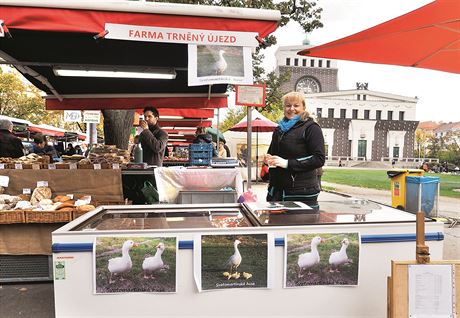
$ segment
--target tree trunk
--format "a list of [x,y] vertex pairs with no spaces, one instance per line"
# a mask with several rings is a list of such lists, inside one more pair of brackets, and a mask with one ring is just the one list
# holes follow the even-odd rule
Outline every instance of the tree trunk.
[[128,148],[129,137],[132,126],[133,128],[134,114],[135,110],[104,110],[102,111],[104,118],[104,132],[105,144],[110,145],[116,145],[117,148],[124,149]]

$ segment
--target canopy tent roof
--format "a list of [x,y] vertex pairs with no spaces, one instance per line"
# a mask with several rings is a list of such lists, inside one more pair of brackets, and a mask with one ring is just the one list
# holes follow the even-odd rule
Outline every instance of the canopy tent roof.
[[373,27],[341,39],[301,51],[297,54],[303,55],[363,62],[398,65],[425,68],[455,73],[460,73],[460,1],[450,0],[437,0],[413,11]]
[[[5,26],[12,38],[0,38],[0,57],[12,64],[30,81],[36,86],[47,93],[46,105],[48,109],[107,109],[142,108],[148,105],[154,105],[159,107],[192,108],[215,108],[227,106],[225,93],[227,86],[222,84],[212,85],[210,92],[208,86],[187,86],[187,76],[188,57],[187,44],[100,39],[96,41],[93,37],[104,31],[107,23],[157,27],[245,32],[257,32],[260,37],[265,37],[276,29],[280,16],[279,11],[241,8],[231,8],[178,4],[119,1],[71,1],[49,0],[40,1],[24,0],[2,0],[0,7],[0,19],[4,20]],[[54,74],[53,68],[57,66],[96,66],[94,65],[136,67],[174,68],[177,74],[174,80],[142,79],[61,77]]]

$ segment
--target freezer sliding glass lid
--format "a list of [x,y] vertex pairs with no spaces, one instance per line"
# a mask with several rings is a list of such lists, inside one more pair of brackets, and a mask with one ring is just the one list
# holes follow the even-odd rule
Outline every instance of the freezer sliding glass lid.
[[341,224],[376,223],[399,222],[415,222],[415,215],[386,206],[381,205],[364,199],[349,198],[349,199],[334,201],[318,201],[319,207],[312,208],[300,202],[268,202],[244,203],[246,208],[257,220],[263,226],[305,225],[322,224]]
[[221,228],[252,227],[251,223],[241,212],[238,207],[230,208],[165,208],[153,209],[137,207],[134,206],[130,208],[126,207],[122,210],[118,209],[104,209],[94,216],[71,230],[74,231],[111,230],[132,230],[155,229],[203,228]]

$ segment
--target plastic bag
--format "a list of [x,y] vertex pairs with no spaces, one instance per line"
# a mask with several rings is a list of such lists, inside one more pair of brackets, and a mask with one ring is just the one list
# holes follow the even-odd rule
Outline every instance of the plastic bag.
[[157,190],[150,181],[145,181],[141,191],[145,197],[146,203],[150,204],[154,204],[159,202],[159,195]]
[[249,202],[257,202],[257,195],[251,190],[253,189],[249,189],[241,195],[238,199],[238,203]]

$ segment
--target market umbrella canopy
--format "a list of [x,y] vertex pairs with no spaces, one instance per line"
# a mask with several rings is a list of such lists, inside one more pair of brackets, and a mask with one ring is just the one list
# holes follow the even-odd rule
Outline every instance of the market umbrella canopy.
[[217,142],[217,138],[225,143],[226,143],[225,137],[224,136],[222,132],[222,131],[215,129],[217,128],[209,127],[211,128],[207,128],[207,133],[208,133],[212,136],[212,140],[215,142]]
[[[255,117],[251,122],[252,131],[259,132],[271,132],[275,130],[278,125],[270,120],[259,117]],[[248,122],[244,121],[237,124],[229,129],[229,130],[234,131],[247,131],[248,126]]]
[[335,59],[374,63],[400,65],[431,69],[455,73],[460,73],[460,1],[454,0],[437,0],[413,11],[373,27],[347,37],[328,43],[301,51],[298,55],[303,55]]

